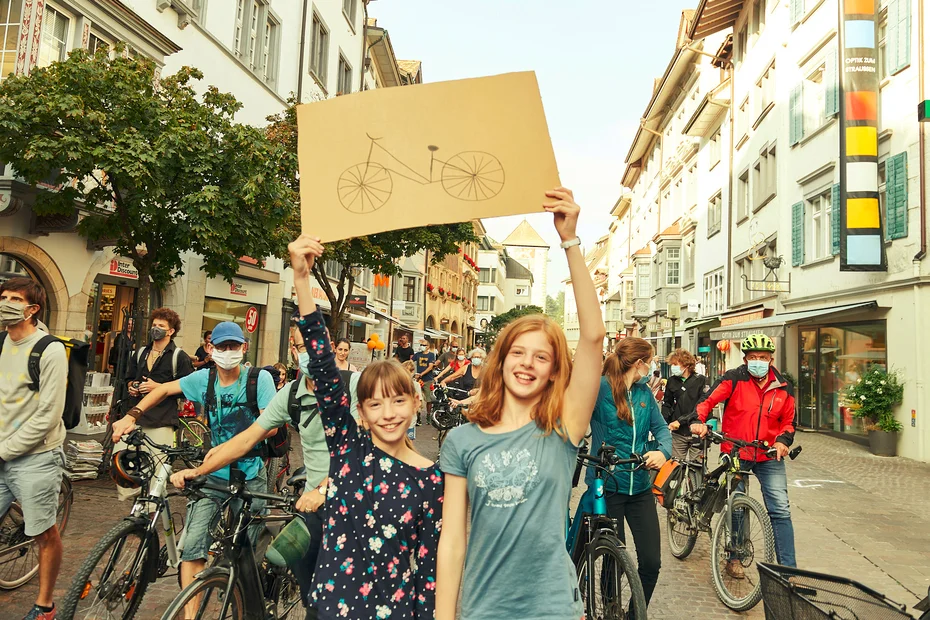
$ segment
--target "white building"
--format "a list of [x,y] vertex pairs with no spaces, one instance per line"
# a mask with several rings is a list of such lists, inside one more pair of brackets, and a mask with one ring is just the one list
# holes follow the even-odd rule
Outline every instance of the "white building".
[[507,251],[497,242],[486,235],[480,241],[478,254],[479,278],[476,319],[479,326],[484,325],[496,316],[506,311],[505,290]]
[[528,222],[525,218],[510,235],[501,243],[508,251],[509,256],[531,271],[534,277],[534,287],[530,304],[545,308],[547,295],[548,257],[550,247]]
[[[189,64],[202,70],[205,78],[195,87],[202,91],[211,85],[234,95],[244,105],[236,120],[262,126],[267,116],[284,110],[291,92],[304,101],[360,90],[365,63],[366,1],[356,0],[299,3],[288,0],[53,0],[49,1],[11,0],[3,16],[2,73],[26,74],[34,68],[63,60],[71,50],[82,47],[96,49],[125,41],[131,53],[152,57],[163,76]],[[132,305],[139,282],[130,262],[107,248],[93,248],[74,231],[80,213],[70,218],[36,216],[31,209],[30,189],[15,179],[8,165],[0,176],[0,246],[1,279],[26,272],[43,284],[49,293],[49,310],[44,319],[55,333],[90,340],[96,350],[95,370],[104,370],[112,331],[120,327],[122,311]],[[246,326],[251,343],[248,359],[259,366],[287,358],[286,324],[292,309],[291,276],[281,260],[242,261],[233,284],[205,276],[199,256],[186,255],[183,275],[152,296],[152,306],[167,305],[180,313],[183,327],[176,341],[188,352],[196,351],[202,331],[222,320],[232,319]],[[315,296],[322,305],[325,299],[318,287]]]

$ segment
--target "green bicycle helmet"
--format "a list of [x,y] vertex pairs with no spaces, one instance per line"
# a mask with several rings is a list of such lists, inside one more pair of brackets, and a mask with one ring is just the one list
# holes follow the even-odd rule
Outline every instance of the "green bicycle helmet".
[[751,334],[744,339],[741,343],[740,348],[742,352],[746,353],[747,352],[756,351],[775,353],[775,344],[769,337],[763,334]]

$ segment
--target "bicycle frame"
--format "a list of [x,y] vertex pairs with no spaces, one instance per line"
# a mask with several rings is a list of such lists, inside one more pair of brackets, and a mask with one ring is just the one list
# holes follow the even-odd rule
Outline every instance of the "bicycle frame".
[[[166,545],[169,567],[176,568],[180,565],[180,555],[181,547],[176,539],[176,535],[174,523],[170,508],[167,503],[168,493],[167,484],[172,472],[171,467],[166,461],[160,465],[156,474],[148,486],[148,493],[143,493],[135,502],[129,516],[132,519],[144,519],[150,504],[155,504],[156,509],[148,521],[147,533],[154,535],[157,541],[157,523],[160,515]],[[142,560],[137,558],[137,562]]]

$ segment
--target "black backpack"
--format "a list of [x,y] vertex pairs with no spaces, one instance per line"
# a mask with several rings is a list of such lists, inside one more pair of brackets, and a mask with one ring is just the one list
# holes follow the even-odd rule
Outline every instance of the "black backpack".
[[[277,433],[263,441],[242,458],[260,457],[265,458],[279,458],[284,456],[289,452],[290,444],[288,426],[286,424],[279,428]],[[246,389],[246,400],[245,404],[251,411],[256,420],[260,414],[257,398],[257,385],[260,373],[265,369],[251,366],[248,370]],[[209,421],[209,412],[215,410],[216,405],[215,386],[217,371],[213,366],[209,371],[207,391],[205,398],[204,408],[207,413],[207,418]]]
[[[67,338],[62,338],[52,335],[45,335],[34,345],[27,362],[28,373],[31,381],[28,387],[32,392],[38,392],[40,388],[40,364],[41,358],[48,345],[54,342],[60,342],[64,345],[68,366],[68,372],[64,407],[61,415],[65,426],[69,430],[74,428],[80,423],[83,403],[83,394],[88,363],[90,344]],[[0,333],[0,351],[1,351],[7,335],[5,331]]]
[[[288,386],[288,411],[292,426],[300,433],[302,428],[306,428],[309,424],[319,413],[319,408],[317,404],[306,406],[302,405],[298,399],[297,394],[301,380],[305,380],[302,376],[291,382]],[[307,420],[302,425],[300,422],[301,416],[304,411],[310,411],[311,413]]]

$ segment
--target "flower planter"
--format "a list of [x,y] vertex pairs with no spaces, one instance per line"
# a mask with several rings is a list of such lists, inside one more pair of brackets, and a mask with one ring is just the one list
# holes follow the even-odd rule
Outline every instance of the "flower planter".
[[870,450],[873,454],[880,456],[897,456],[897,443],[898,433],[879,430],[869,430],[868,434]]

